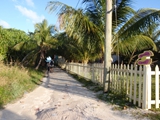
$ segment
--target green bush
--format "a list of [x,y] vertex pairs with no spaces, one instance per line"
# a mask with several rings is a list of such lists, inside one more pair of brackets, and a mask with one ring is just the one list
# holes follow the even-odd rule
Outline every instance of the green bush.
[[29,68],[31,69],[20,68],[16,66],[6,66],[1,63],[0,64],[0,107],[8,103],[16,100],[24,95],[24,93],[30,92],[32,90],[42,82],[41,80],[43,77],[44,73],[41,71],[37,71],[33,69]]

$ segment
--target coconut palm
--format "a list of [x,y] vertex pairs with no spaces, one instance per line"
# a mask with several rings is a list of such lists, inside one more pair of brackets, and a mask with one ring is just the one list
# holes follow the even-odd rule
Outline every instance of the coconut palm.
[[[135,41],[139,39],[141,37],[146,37],[142,39],[148,39],[149,42],[150,40],[150,44],[149,43],[148,45],[148,49],[152,50],[156,52],[155,50],[159,49],[158,43],[160,35],[160,31],[158,27],[159,27],[159,24],[154,22],[152,23],[148,26],[142,28],[141,30],[141,34],[139,34],[139,35]],[[132,53],[132,55],[131,55],[128,63],[132,63],[130,62],[136,57],[138,57],[138,55],[134,53],[137,52],[139,55],[139,52],[143,52],[140,50],[145,50],[145,49],[147,45],[145,42],[146,45],[142,46],[139,46],[139,44],[133,44],[134,50]],[[152,47],[149,45],[152,44],[153,44],[154,48],[150,48]],[[137,43],[139,43],[138,41]]]
[[52,35],[55,31],[55,27],[53,25],[49,25],[48,27],[48,23],[47,20],[43,20],[42,23],[39,23],[35,24],[35,39],[37,40],[39,49],[38,53],[40,53],[40,57],[37,67],[36,65],[36,69],[38,69],[40,64],[41,64],[42,60],[45,59],[45,55],[46,51],[53,47],[52,43],[56,42],[55,41],[55,40],[52,36]]
[[118,32],[116,32],[114,37],[113,38],[113,50],[117,52],[120,51],[121,51],[121,54],[126,55],[130,55],[133,51],[138,50],[138,51],[149,48],[153,48],[153,50],[156,50],[156,46],[151,38],[143,34],[143,28],[149,27],[155,19],[156,18],[160,15],[160,11],[159,10],[149,9],[142,9],[138,11],[137,12],[137,13],[128,20],[123,26],[119,28]]
[[28,50],[29,50],[28,54],[23,58],[22,63],[25,64],[31,63],[35,63],[36,60],[38,60],[38,64],[36,65],[36,69],[38,69],[41,63],[45,58],[45,56],[46,52],[52,48],[56,47],[54,46],[56,42],[56,40],[53,36],[53,35],[55,32],[55,26],[51,25],[48,25],[47,19],[46,21],[45,19],[41,22],[43,23],[36,23],[35,25],[35,29],[34,33],[29,32],[30,40],[30,41],[25,42],[17,44],[15,47],[16,48],[21,47],[22,49],[22,45],[24,50],[24,48]]
[[158,43],[159,43],[160,39],[160,29],[159,28],[160,24],[158,23],[154,23],[156,22],[153,23],[149,26],[146,28],[146,27],[142,30],[144,31],[143,34],[144,34],[153,40],[157,47],[158,51],[160,50],[160,47]]
[[[151,38],[142,34],[142,28],[148,26],[153,22],[157,21],[160,15],[160,10],[152,9],[143,9],[136,11],[133,10],[130,6],[131,0],[118,0],[113,2],[117,7],[113,11],[113,23],[112,21],[113,30],[112,51],[122,55],[129,56],[136,50],[140,51],[141,50],[149,48],[154,48],[152,49],[156,50],[156,46]],[[46,8],[50,11],[54,11],[58,10],[60,28],[63,28],[69,36],[71,36],[76,37],[79,42],[83,41],[85,37],[86,33],[88,33],[87,36],[94,36],[95,39],[92,39],[92,41],[97,41],[97,46],[101,45],[101,50],[103,50],[104,33],[105,23],[105,0],[82,0],[84,1],[82,2],[86,4],[86,9],[77,9],[77,10],[67,5],[60,2],[54,1],[50,1],[47,6]]]
[[70,37],[64,32],[59,34],[58,35],[57,37],[59,45],[58,46],[58,50],[57,54],[62,56],[65,57],[66,60],[69,61],[78,61],[80,60],[80,56],[82,55],[78,55],[78,56],[76,55],[80,53],[78,53],[77,43],[74,39]]
[[[60,44],[58,46],[58,54],[66,58],[66,60],[73,61],[81,62],[86,64],[89,60],[95,60],[95,57],[96,59],[98,55],[100,56],[101,54],[96,54],[101,50],[95,49],[96,43],[92,42],[93,43],[89,43],[93,40],[90,40],[90,37],[87,38],[87,35],[85,39],[88,41],[86,41],[84,40],[80,42],[76,39],[72,37],[68,37],[70,36],[64,32],[64,33],[59,34],[57,37],[58,40]],[[101,48],[100,46],[99,48]],[[99,51],[96,51],[97,50]]]
[[[89,19],[84,13],[82,9],[80,9],[76,10],[62,3],[58,2],[50,2],[50,4],[54,4],[59,5],[59,6],[64,5],[61,9],[63,11],[62,13],[58,13],[60,14],[59,18],[60,26],[61,29],[65,29],[66,34],[70,37],[76,41],[73,41],[77,44],[71,46],[76,48],[77,48],[77,51],[81,52],[81,61],[86,63],[91,59],[95,59],[97,55],[98,56],[102,56],[101,54],[103,42],[102,37],[99,31],[101,31],[101,29],[100,29],[91,21]],[[52,7],[48,9],[53,9]],[[78,49],[79,46],[79,51]],[[83,48],[83,52],[82,50]],[[64,11],[63,10],[64,8]],[[76,47],[75,46],[76,45]]]

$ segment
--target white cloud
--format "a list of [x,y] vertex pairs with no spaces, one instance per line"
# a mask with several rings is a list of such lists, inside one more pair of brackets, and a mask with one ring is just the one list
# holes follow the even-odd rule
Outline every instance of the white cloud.
[[31,0],[26,0],[27,4],[28,5],[32,7],[34,7],[34,2]]
[[5,28],[10,28],[10,26],[6,21],[2,20],[0,20],[0,26],[3,26]]
[[16,5],[18,6],[15,6],[21,13],[29,19],[35,24],[36,23],[43,22],[41,21],[45,19],[45,17],[43,15],[39,16],[38,17],[37,13],[24,7],[20,6]]

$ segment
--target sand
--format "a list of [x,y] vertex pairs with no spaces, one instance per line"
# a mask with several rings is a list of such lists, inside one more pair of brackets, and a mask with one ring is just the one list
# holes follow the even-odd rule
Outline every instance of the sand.
[[[54,68],[54,72],[43,78],[43,84],[38,87],[33,91],[29,93],[27,93],[20,99],[14,103],[10,104],[7,104],[3,110],[0,110],[0,120],[137,120],[139,119],[138,118],[134,116],[128,110],[125,112],[112,110],[113,106],[106,102],[99,100],[96,96],[97,93],[95,93],[82,86],[82,84],[77,81],[64,71],[58,68]],[[147,118],[140,118],[139,120],[147,120]]]

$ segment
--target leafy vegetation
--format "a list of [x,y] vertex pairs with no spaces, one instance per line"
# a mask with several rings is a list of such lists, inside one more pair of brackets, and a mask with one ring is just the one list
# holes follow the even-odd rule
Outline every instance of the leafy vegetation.
[[[67,50],[72,53],[72,60],[78,61],[74,54],[78,54],[79,60],[81,62],[87,63],[89,61],[93,61],[96,59],[103,59],[104,50],[105,28],[105,13],[106,9],[104,0],[83,0],[82,4],[86,4],[86,7],[82,8],[75,9],[67,5],[57,1],[50,1],[46,8],[50,12],[55,12],[59,15],[59,19],[60,29],[64,30],[68,40],[65,39],[65,37],[62,38],[64,42],[69,44]],[[154,42],[154,38],[149,36],[149,32],[145,31],[150,29],[152,25],[159,23],[158,19],[160,15],[160,10],[147,8],[141,9],[137,11],[133,10],[131,5],[132,1],[130,0],[117,0],[117,2],[113,1],[113,4],[117,5],[116,9],[113,9],[112,16],[113,16],[112,20],[112,24],[113,28],[112,29],[113,33],[112,46],[112,53],[122,56],[126,59],[127,57],[127,62],[131,63],[138,54],[142,51],[147,49],[155,51],[158,50]],[[94,49],[88,49],[92,47]]]
[[23,58],[27,51],[25,50],[27,49],[20,50],[17,48],[18,49],[14,49],[14,46],[19,43],[22,42],[28,42],[29,38],[29,36],[23,31],[15,29],[7,29],[0,27],[0,47],[1,45],[0,50],[0,60],[5,61],[5,63],[13,63],[18,61]]
[[1,63],[0,64],[0,98],[0,107],[1,107],[6,104],[15,100],[18,98],[22,97],[25,93],[27,93],[31,91],[37,86],[41,84],[43,75],[44,75],[43,71],[37,71],[33,69],[29,68],[20,68],[17,66],[7,66]]
[[[31,65],[37,69],[44,64],[44,60],[48,54],[60,55],[63,56],[66,60],[71,61],[83,62],[84,63],[93,62],[97,60],[103,61],[104,56],[105,24],[105,13],[106,9],[104,0],[83,0],[82,4],[86,5],[82,8],[77,9],[60,2],[56,1],[50,1],[46,7],[49,12],[55,12],[58,14],[59,26],[60,32],[56,29],[54,25],[48,25],[47,20],[44,20],[40,23],[35,23],[35,30],[33,33],[29,32],[28,34],[23,31],[14,29],[7,29],[0,27],[0,45],[2,46],[0,49],[0,60],[5,61],[5,63],[13,63],[18,62],[22,65],[26,66]],[[160,15],[160,11],[156,9],[151,9],[149,8],[136,11],[132,9],[132,0],[117,0],[112,2],[117,6],[112,12],[112,37],[112,53],[123,57],[124,62],[133,63],[139,53],[145,50],[151,50],[155,52],[158,57],[159,54],[157,51],[157,47],[159,51],[159,23],[158,19]],[[156,60],[160,59],[157,57]]]

